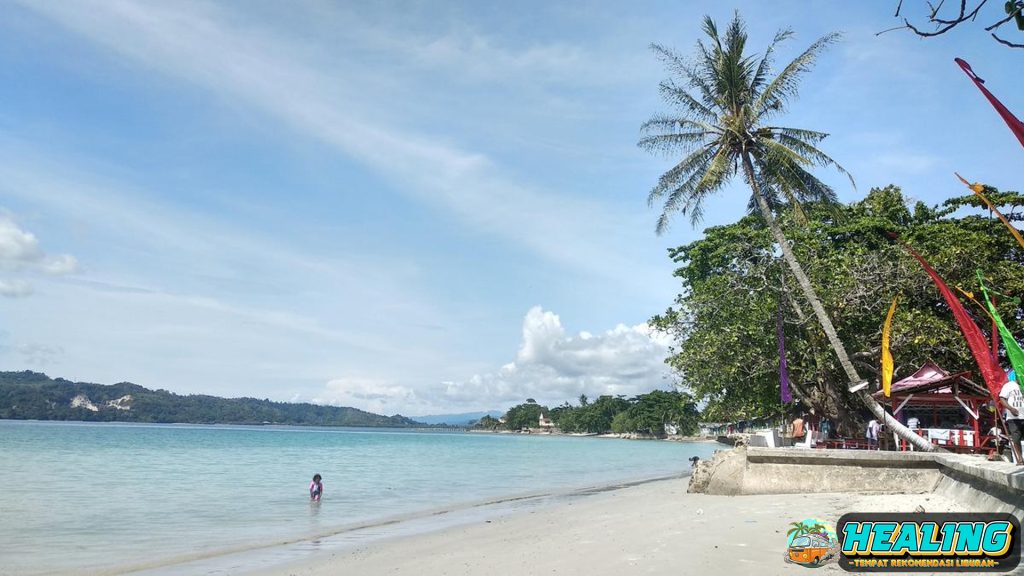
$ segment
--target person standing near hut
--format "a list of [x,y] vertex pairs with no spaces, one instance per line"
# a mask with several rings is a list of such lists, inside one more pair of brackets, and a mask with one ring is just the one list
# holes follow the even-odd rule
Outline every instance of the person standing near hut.
[[791,427],[791,434],[793,445],[795,445],[799,442],[804,441],[806,433],[804,416],[801,414],[796,417],[792,422]]
[[1011,371],[1009,375],[1009,379],[1003,386],[999,394],[1000,402],[1005,409],[1004,414],[1005,421],[1012,445],[1018,447],[1011,452],[1017,453],[1022,449],[1021,442],[1024,431],[1024,395],[1016,379],[1015,372]]
[[867,423],[866,436],[869,450],[876,449],[878,448],[878,441],[880,429],[881,427],[877,419],[873,418]]

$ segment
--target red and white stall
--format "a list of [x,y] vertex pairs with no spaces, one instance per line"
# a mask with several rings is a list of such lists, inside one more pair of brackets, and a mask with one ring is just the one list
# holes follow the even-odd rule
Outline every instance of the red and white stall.
[[[955,451],[978,452],[985,448],[988,440],[987,432],[992,425],[992,415],[984,411],[991,398],[987,389],[969,379],[970,372],[950,373],[929,361],[912,375],[892,384],[889,398],[885,398],[881,391],[874,393],[874,398],[884,405],[889,404],[893,415],[933,443]],[[900,450],[910,449],[906,442],[899,441],[898,446]]]

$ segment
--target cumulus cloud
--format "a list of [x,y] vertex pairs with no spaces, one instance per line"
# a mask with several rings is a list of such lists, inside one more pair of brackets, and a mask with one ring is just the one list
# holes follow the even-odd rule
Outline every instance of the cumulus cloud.
[[343,378],[330,381],[317,402],[353,406],[379,413],[421,414],[507,408],[531,398],[550,406],[577,399],[583,393],[592,398],[602,395],[624,395],[628,397],[671,386],[670,375],[665,363],[670,337],[654,330],[647,324],[628,326],[622,324],[598,334],[582,331],[575,335],[567,333],[558,315],[537,306],[528,311],[523,321],[521,343],[514,360],[490,372],[471,375],[464,379],[416,386],[359,378]]
[[40,263],[40,267],[44,272],[55,275],[61,275],[70,274],[78,271],[78,262],[76,258],[70,255],[66,254],[50,258]]
[[25,297],[31,295],[34,291],[31,285],[24,281],[20,280],[13,280],[9,281],[0,279],[0,296],[11,298]]
[[593,397],[606,394],[631,396],[670,386],[669,374],[663,360],[667,355],[668,337],[655,331],[646,324],[631,326],[619,325],[601,334],[582,332],[574,336],[567,333],[558,315],[539,306],[531,309],[524,318],[521,345],[514,361],[491,373],[475,375],[465,381],[445,383],[444,400],[459,405],[470,405],[476,402],[490,406],[520,403],[529,397],[548,404],[559,404],[583,394]]
[[[0,270],[8,272],[39,272],[51,275],[63,275],[76,272],[78,268],[78,261],[71,255],[50,256],[45,253],[35,235],[21,228],[9,215],[0,213]],[[32,294],[34,290],[29,282],[19,279],[10,280],[0,278],[0,296],[9,297],[23,297]]]
[[378,379],[354,377],[341,377],[328,382],[322,395],[311,400],[316,404],[327,404],[337,406],[350,406],[378,414],[393,415],[424,404],[418,397],[415,390],[409,387]]
[[60,346],[54,346],[36,343],[18,345],[17,350],[25,363],[31,366],[46,367],[59,362],[60,357],[64,356],[64,349]]
[[37,239],[32,233],[24,231],[11,219],[5,216],[0,216],[0,262],[9,263],[23,263],[27,264],[39,261],[44,256]]

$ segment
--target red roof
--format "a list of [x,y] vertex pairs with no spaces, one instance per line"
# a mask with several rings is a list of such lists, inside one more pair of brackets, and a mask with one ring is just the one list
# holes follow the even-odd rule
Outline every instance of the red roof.
[[[890,390],[891,395],[902,395],[912,393],[939,393],[948,394],[952,392],[952,384],[957,383],[961,392],[973,395],[987,396],[987,391],[983,391],[975,384],[966,378],[971,373],[967,372],[951,374],[933,363],[928,361],[912,375],[893,383]],[[876,397],[882,397],[884,393],[880,390],[872,395]]]

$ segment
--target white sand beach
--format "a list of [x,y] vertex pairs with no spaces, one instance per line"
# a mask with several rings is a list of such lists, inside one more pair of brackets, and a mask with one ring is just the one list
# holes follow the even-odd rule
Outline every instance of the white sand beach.
[[[336,574],[434,576],[470,576],[497,572],[518,575],[558,575],[616,576],[636,574],[791,574],[800,568],[783,562],[789,523],[815,517],[833,524],[843,513],[857,511],[888,511],[913,512],[919,505],[929,512],[958,511],[956,504],[935,495],[864,495],[834,494],[742,496],[715,496],[686,493],[688,478],[654,482],[607,491],[551,506],[506,515],[440,531],[367,544],[346,552],[325,552],[308,560],[254,572],[262,576],[323,576]],[[836,564],[821,567],[823,572],[842,573]]]

